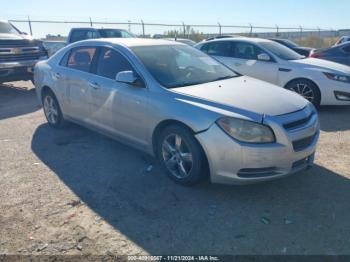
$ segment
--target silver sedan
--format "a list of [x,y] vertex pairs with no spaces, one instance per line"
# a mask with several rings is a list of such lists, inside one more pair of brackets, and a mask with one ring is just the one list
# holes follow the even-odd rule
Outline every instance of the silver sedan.
[[50,126],[57,128],[62,126],[65,121],[72,121],[97,131],[142,150],[156,157],[164,170],[173,180],[185,185],[195,184],[209,176],[212,182],[242,184],[264,181],[282,177],[305,169],[312,165],[319,135],[319,126],[317,113],[312,105],[301,96],[268,83],[237,74],[212,58],[198,50],[184,44],[162,40],[140,39],[101,39],[78,42],[64,48],[48,60],[37,64],[35,68],[35,82],[38,98],[42,102],[45,115]]

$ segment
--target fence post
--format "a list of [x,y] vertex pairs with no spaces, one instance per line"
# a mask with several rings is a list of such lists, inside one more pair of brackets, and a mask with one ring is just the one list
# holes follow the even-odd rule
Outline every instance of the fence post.
[[318,28],[318,37],[321,38],[321,30],[318,26],[317,30]]
[[145,37],[145,29],[143,20],[141,18],[142,32],[144,39]]
[[91,17],[89,17],[90,27],[93,27],[93,23]]
[[32,27],[30,18],[28,15],[28,23],[31,37],[33,34]]
[[299,26],[300,30],[300,40],[302,40],[303,29],[301,25]]
[[183,30],[183,37],[186,38],[186,27],[184,22],[182,22]]
[[276,37],[279,37],[279,27],[276,23]]
[[218,21],[219,31],[219,36],[223,35],[222,34],[222,27],[220,23]]
[[253,31],[253,25],[251,24],[249,24],[250,28],[250,32],[249,35],[251,38]]

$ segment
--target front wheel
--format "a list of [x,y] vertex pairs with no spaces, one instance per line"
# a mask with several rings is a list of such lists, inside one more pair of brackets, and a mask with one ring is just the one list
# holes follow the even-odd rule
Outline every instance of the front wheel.
[[57,100],[55,96],[52,91],[47,91],[43,94],[42,101],[44,113],[48,122],[51,127],[57,128],[61,127],[64,121],[62,113]]
[[320,106],[321,99],[321,95],[319,90],[317,86],[312,82],[308,80],[304,79],[298,79],[289,83],[285,88],[289,90],[297,93],[302,96],[309,101],[316,107]]
[[189,130],[184,127],[175,125],[166,127],[161,133],[157,145],[157,157],[162,167],[171,179],[183,185],[193,185],[199,183],[205,176],[207,171],[206,168],[206,160],[205,155],[200,145]]

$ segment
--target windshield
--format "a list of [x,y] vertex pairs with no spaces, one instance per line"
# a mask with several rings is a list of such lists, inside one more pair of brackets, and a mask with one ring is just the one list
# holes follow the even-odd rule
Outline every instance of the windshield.
[[157,45],[155,46],[145,46],[133,47],[131,48],[155,79],[162,85],[167,88],[173,88],[193,85],[216,81],[231,78],[237,76],[237,74],[210,57],[198,50],[189,46],[181,45]]
[[279,41],[282,42],[287,46],[291,48],[298,47],[298,45],[290,40],[286,39],[281,40],[277,41],[278,43]]
[[287,47],[275,42],[261,42],[260,45],[278,57],[285,60],[297,60],[305,58],[304,56],[300,55]]
[[10,24],[8,23],[0,22],[0,33],[5,34],[20,34],[20,32],[14,27]]
[[100,35],[104,38],[135,38],[136,36],[129,32],[124,30],[114,29],[100,29],[99,31]]

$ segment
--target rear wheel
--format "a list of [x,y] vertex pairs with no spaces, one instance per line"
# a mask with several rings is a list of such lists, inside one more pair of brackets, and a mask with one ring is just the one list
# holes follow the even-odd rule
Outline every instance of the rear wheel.
[[49,124],[51,126],[55,128],[58,128],[62,126],[64,121],[62,113],[57,100],[55,96],[52,91],[47,91],[43,93],[42,100],[43,107],[44,113]]
[[157,145],[157,157],[162,167],[171,179],[183,185],[193,185],[199,183],[204,178],[207,171],[206,168],[206,159],[203,151],[200,145],[191,132],[185,127],[175,125],[166,127],[161,133]]
[[315,107],[319,107],[320,105],[321,100],[321,96],[320,92],[318,88],[312,81],[304,79],[298,79],[290,82],[285,88],[289,90],[297,93],[302,96],[309,101],[314,104]]

